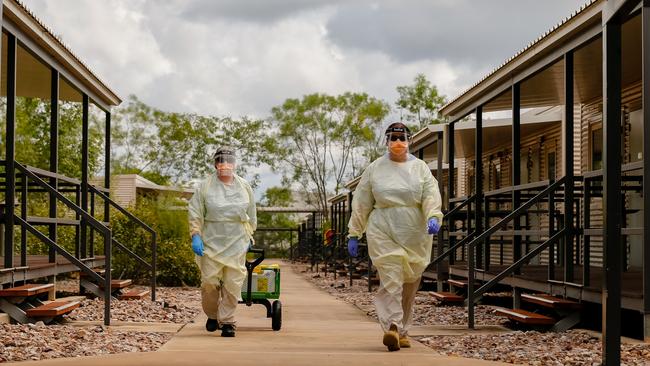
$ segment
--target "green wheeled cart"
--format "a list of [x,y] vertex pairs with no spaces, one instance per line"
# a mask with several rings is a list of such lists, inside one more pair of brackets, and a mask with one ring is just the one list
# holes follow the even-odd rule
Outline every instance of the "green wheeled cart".
[[[249,249],[246,262],[247,276],[247,280],[242,291],[243,304],[250,306],[253,304],[260,304],[265,306],[267,311],[267,318],[272,318],[272,330],[277,331],[281,330],[282,320],[282,306],[279,299],[280,293],[280,268],[277,264],[271,265],[261,265],[265,258],[264,249]],[[250,253],[254,259],[249,260]]]

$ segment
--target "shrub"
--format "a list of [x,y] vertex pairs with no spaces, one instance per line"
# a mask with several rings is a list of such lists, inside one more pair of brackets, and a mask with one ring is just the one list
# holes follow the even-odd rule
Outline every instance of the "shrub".
[[[187,218],[187,210],[178,208],[178,201],[171,199],[141,199],[135,208],[129,209],[133,214],[155,230],[158,234],[157,253],[157,283],[166,286],[179,286],[183,285],[196,286],[200,284],[200,275],[199,270],[194,261],[194,257],[189,241],[189,232]],[[147,262],[151,262],[151,235],[142,228],[119,213],[112,213],[111,222],[111,228],[116,239]],[[150,272],[137,261],[118,249],[114,247],[113,267],[115,279],[120,277],[136,279],[144,284],[150,277]]]

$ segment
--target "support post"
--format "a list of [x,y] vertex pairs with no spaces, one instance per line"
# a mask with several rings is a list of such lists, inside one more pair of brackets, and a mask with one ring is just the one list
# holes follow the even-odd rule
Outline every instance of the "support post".
[[603,140],[603,208],[604,244],[603,269],[605,277],[603,285],[602,299],[603,365],[620,365],[621,327],[621,284],[622,268],[621,231],[622,220],[621,187],[621,84],[622,51],[621,26],[620,20],[613,18],[603,26]]
[[[105,158],[104,185],[107,190],[111,189],[110,188],[111,164],[111,113],[107,111],[105,117]],[[110,222],[110,206],[108,201],[104,201],[104,222]],[[110,190],[104,193],[110,198]]]
[[[84,211],[88,212],[88,165],[89,159],[88,155],[89,143],[89,96],[83,93],[82,104],[82,149],[81,153],[82,157],[81,162],[81,207]],[[80,258],[87,258],[87,228],[88,230],[87,224],[82,217],[80,224],[80,237],[81,241],[80,252]],[[111,265],[108,262],[106,266]]]
[[[482,208],[482,196],[483,192],[482,181],[482,117],[482,106],[476,107],[475,149],[475,224],[475,232],[478,237],[483,231],[482,218],[481,214]],[[467,258],[468,268],[468,328],[474,329],[475,325],[474,312],[474,293],[475,271],[475,246],[470,244],[468,247],[468,254]],[[482,246],[482,243],[477,244]]]
[[642,80],[643,142],[643,205],[644,219],[643,244],[643,302],[644,324],[644,338],[646,342],[650,342],[650,233],[647,231],[650,230],[650,157],[650,124],[650,0],[644,0],[642,10]]
[[[521,138],[521,115],[520,111],[521,105],[521,88],[519,82],[512,85],[512,134],[511,138],[512,160],[512,186],[516,187],[521,184],[521,156],[520,152]],[[514,235],[512,239],[513,253],[513,262],[518,261],[521,257],[522,239],[520,235]],[[516,210],[520,205],[520,191],[513,189],[511,198],[512,200],[512,210]],[[521,230],[521,217],[517,217],[513,222],[514,231]],[[522,274],[519,268],[513,273],[516,274]]]
[[5,172],[6,176],[5,193],[5,209],[4,268],[10,268],[14,267],[13,259],[14,253],[14,213],[15,191],[15,148],[16,96],[16,54],[17,42],[15,37],[12,33],[7,33],[7,89],[6,122],[6,150],[5,155],[6,159]]
[[[437,135],[437,143],[436,141],[437,149],[437,181],[439,188],[439,192],[444,192],[443,185],[443,133],[439,132]],[[447,278],[446,274],[444,270],[445,262],[441,262],[437,264],[437,291],[443,291],[443,283]],[[439,256],[443,254],[444,250],[444,232],[440,229],[437,235],[437,255]],[[442,226],[442,222],[439,224]]]
[[[455,123],[451,122],[448,126],[447,143],[448,155],[448,193],[446,199],[446,206],[449,213],[453,208],[453,204],[450,200],[455,197],[454,192],[455,167],[454,166],[454,129]],[[447,220],[448,246],[451,247],[455,244],[455,238],[448,234],[454,230],[454,219],[450,216]],[[449,265],[455,264],[454,263],[456,252],[450,254],[449,259]]]
[[574,163],[573,159],[574,143],[573,138],[574,130],[574,56],[573,51],[569,51],[564,56],[564,95],[565,100],[564,119],[564,147],[563,151],[564,159],[564,174],[566,178],[564,185],[564,228],[566,229],[564,251],[564,282],[574,282],[574,255],[573,257],[574,219],[573,211],[574,205]]
[[[59,128],[59,71],[52,67],[51,72],[51,88],[50,111],[50,155],[49,170],[54,173],[58,173],[58,160]],[[55,194],[50,193],[49,198],[49,218],[57,218],[57,200]],[[53,223],[48,226],[48,236],[53,242],[57,242],[57,224]],[[49,247],[49,263],[55,262],[55,248]],[[58,179],[52,177],[49,183],[54,189],[58,190]]]

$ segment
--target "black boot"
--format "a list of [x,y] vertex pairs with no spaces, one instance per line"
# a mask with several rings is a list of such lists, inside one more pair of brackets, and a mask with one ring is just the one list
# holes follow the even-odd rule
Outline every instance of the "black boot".
[[229,324],[224,324],[221,329],[222,329],[221,337],[235,337],[235,329],[233,325]]
[[220,328],[217,320],[215,319],[210,319],[210,317],[207,321],[205,326],[207,331],[209,332],[213,332]]

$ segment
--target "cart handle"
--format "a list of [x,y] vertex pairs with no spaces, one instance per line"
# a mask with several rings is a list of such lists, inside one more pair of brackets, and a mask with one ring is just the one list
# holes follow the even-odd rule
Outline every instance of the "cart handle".
[[251,262],[250,263],[247,259],[245,264],[247,271],[247,279],[248,287],[246,299],[246,305],[251,307],[252,303],[252,275],[253,269],[263,262],[265,258],[265,253],[264,249],[257,249],[249,248],[248,252],[259,254],[261,255]]
[[247,259],[246,264],[247,270],[251,271],[265,260],[265,253],[264,249],[254,249],[252,248],[247,251],[250,253],[254,253],[259,254],[261,255],[254,260],[250,262]]

